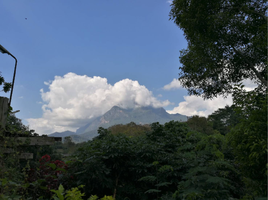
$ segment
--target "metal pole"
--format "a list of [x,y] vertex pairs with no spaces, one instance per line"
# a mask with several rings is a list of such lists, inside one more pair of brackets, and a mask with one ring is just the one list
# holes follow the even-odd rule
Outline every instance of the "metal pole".
[[11,104],[12,97],[14,85],[16,72],[17,65],[17,61],[16,57],[11,54],[9,55],[12,56],[15,60],[15,65],[13,77],[12,84],[11,92],[10,94],[9,107]]
[[2,53],[6,53],[11,56],[15,59],[15,65],[13,77],[12,86],[11,90],[10,97],[8,105],[10,106],[11,104],[12,97],[14,85],[16,72],[17,64],[17,60],[15,56],[14,56],[7,50],[1,45],[0,46],[0,50]]

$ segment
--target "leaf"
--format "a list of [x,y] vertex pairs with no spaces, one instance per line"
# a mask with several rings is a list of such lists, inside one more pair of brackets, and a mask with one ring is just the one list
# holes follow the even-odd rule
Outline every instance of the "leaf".
[[58,171],[66,172],[66,169],[62,168],[57,168],[57,172]]
[[146,193],[158,193],[162,191],[160,190],[154,189],[150,189],[145,192]]
[[90,198],[86,199],[89,200],[97,200],[98,198],[98,196],[96,195],[91,195]]
[[167,186],[171,184],[170,182],[165,182],[161,183],[154,185],[158,187],[164,186]]
[[113,200],[115,199],[111,196],[107,196],[105,195],[104,197],[99,200]]
[[159,161],[155,161],[151,164],[156,165],[160,164],[159,163]]
[[[59,190],[49,190],[55,193],[59,199],[60,200],[64,200],[64,195],[63,197],[64,191],[64,187],[60,184],[59,188],[57,189]],[[52,197],[56,200],[58,198],[55,198],[55,196]]]
[[59,188],[58,189],[62,194],[64,191],[64,187],[60,184]]
[[158,171],[161,172],[173,171],[173,167],[169,165],[165,165],[161,167],[160,168]]
[[52,168],[53,170],[56,169],[57,166],[53,163],[49,163],[48,166]]
[[154,182],[157,178],[154,176],[146,176],[141,178],[140,177],[139,181],[145,181]]
[[86,172],[88,170],[84,170],[79,172],[73,173],[76,175],[82,174]]

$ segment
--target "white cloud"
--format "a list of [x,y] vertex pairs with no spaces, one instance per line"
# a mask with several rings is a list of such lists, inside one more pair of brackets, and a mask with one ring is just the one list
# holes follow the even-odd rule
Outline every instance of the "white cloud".
[[[202,116],[207,116],[211,114],[220,108],[224,108],[227,105],[232,105],[233,101],[231,95],[227,96],[227,98],[219,97],[218,97],[211,100],[205,100],[201,97],[193,96],[184,96],[184,101],[179,103],[177,107],[175,107],[171,110],[167,110],[168,113],[173,114],[178,113],[189,116],[197,115]],[[246,91],[250,91],[256,88],[257,84],[251,80],[247,79],[242,82]],[[177,88],[182,88],[182,86],[180,85],[178,80],[174,79],[170,84],[164,86],[164,89],[169,90]]]
[[164,91],[165,90],[180,89],[183,88],[178,80],[174,78],[171,83],[168,84],[163,87]]
[[50,79],[47,83],[45,80],[44,84],[49,86],[52,82]]
[[41,88],[41,95],[44,105],[42,106],[43,114],[42,118],[35,119],[33,118],[27,119],[30,127],[40,134],[48,134],[57,131],[62,131],[69,130],[74,131],[79,127],[84,125],[89,119],[100,116],[109,110],[112,106],[117,105],[124,108],[133,108],[137,106],[149,106],[160,107],[170,105],[169,101],[162,102],[156,99],[151,92],[144,86],[139,84],[138,81],[134,81],[129,79],[124,79],[112,85],[108,83],[106,78],[94,76],[95,77],[81,76],[71,72],[61,77],[56,75],[54,81],[44,83],[49,86],[49,90],[46,92]]
[[167,0],[167,3],[172,4],[173,2],[173,0]]
[[259,85],[257,84],[251,80],[250,79],[246,79],[241,83],[244,85],[244,89],[247,91],[250,91],[254,89]]
[[206,116],[206,117],[215,111],[220,108],[224,108],[227,105],[231,105],[232,103],[232,98],[233,97],[229,96],[226,98],[220,97],[210,100],[203,100],[202,97],[192,96],[184,96],[184,99],[185,101],[179,103],[177,107],[176,107],[172,110],[171,110],[166,111],[171,114],[173,114],[177,113],[189,116],[197,115],[202,116]]
[[[205,100],[201,97],[193,96],[184,96],[184,101],[179,103],[177,107],[175,107],[171,110],[167,110],[168,113],[173,114],[177,113],[189,116],[197,115],[202,116],[206,116],[206,117],[214,112],[220,108],[224,108],[227,105],[232,105],[233,101],[231,95],[230,95],[226,97],[228,98],[218,97],[211,100]],[[246,91],[250,91],[256,88],[257,84],[253,81],[249,79],[245,79],[242,83],[243,84]],[[170,83],[164,86],[163,89],[168,90],[179,88],[183,88],[182,87],[177,79],[172,79],[174,80]]]

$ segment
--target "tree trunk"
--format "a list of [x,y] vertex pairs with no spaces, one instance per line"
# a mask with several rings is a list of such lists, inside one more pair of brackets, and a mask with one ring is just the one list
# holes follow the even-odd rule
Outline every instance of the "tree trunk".
[[118,183],[119,176],[117,176],[116,179],[114,191],[113,196],[114,200],[116,198],[116,194]]
[[8,98],[4,97],[0,97],[0,130],[3,129],[5,129],[6,122],[7,118],[8,110]]

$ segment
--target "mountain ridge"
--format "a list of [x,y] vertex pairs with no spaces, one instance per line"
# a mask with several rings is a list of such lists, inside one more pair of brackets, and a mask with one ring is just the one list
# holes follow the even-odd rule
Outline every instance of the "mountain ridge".
[[110,110],[103,114],[103,115],[91,120],[85,125],[77,129],[76,132],[69,132],[74,134],[69,135],[65,132],[69,131],[62,132],[64,136],[59,136],[62,134],[57,132],[47,136],[53,136],[57,135],[57,137],[63,137],[70,136],[77,142],[85,141],[89,140],[98,135],[97,131],[99,127],[107,128],[114,125],[119,124],[126,124],[132,122],[142,125],[145,124],[150,124],[155,122],[159,122],[161,124],[174,120],[175,121],[187,121],[187,116],[179,114],[171,114],[167,113],[165,109],[161,107],[159,108],[155,108],[150,106],[142,107],[138,107],[131,109],[122,108],[118,106],[113,106]]

